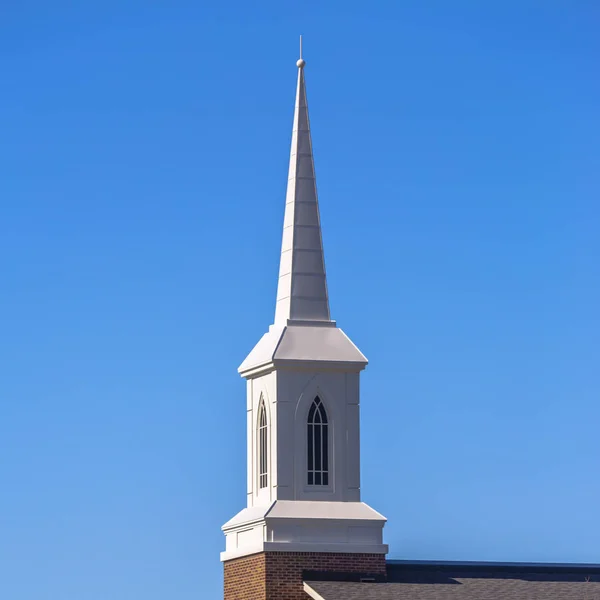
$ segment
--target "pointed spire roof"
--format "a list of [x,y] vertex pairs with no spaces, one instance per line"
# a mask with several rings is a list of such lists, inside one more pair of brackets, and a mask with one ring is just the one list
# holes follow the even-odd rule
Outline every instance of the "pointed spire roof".
[[237,370],[244,378],[254,378],[274,368],[323,365],[349,372],[360,372],[367,364],[367,359],[330,317],[316,185],[304,76],[305,61],[300,53],[297,89],[291,149],[275,320]]
[[298,76],[287,191],[275,317],[274,325],[285,325],[290,321],[296,324],[303,322],[330,322],[330,315],[316,184],[304,73],[305,62],[302,58],[302,41],[300,41],[300,58],[297,62]]

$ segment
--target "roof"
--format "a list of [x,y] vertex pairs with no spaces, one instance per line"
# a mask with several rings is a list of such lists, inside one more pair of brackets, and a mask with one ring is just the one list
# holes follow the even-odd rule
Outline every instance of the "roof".
[[387,567],[387,580],[382,580],[381,576],[326,573],[305,573],[305,592],[315,600],[475,600],[600,600],[600,565],[499,563],[474,563],[390,561]]
[[344,363],[348,369],[352,366],[360,371],[367,365],[367,359],[351,341],[341,329],[332,322],[327,325],[292,325],[283,327],[273,326],[261,339],[240,366],[238,372],[245,374],[277,362],[293,361],[324,363]]
[[329,520],[333,519],[365,521],[376,521],[385,522],[386,518],[382,515],[363,502],[301,501],[303,502],[279,500],[274,505],[268,516],[274,518],[324,519]]
[[282,238],[277,296],[274,323],[238,368],[238,372],[245,377],[254,377],[275,367],[329,369],[360,371],[368,364],[366,358],[331,318],[329,304],[316,180],[305,81],[305,61],[301,58],[297,63],[298,74]]
[[280,263],[275,319],[275,324],[284,325],[290,320],[329,322],[330,317],[319,210],[304,74],[305,62],[301,59],[298,63],[298,77],[291,147]]
[[335,519],[353,521],[372,521],[385,522],[386,518],[363,502],[315,501],[297,501],[277,500],[269,505],[245,508],[222,526],[223,530],[249,524],[262,519],[321,519],[330,520]]

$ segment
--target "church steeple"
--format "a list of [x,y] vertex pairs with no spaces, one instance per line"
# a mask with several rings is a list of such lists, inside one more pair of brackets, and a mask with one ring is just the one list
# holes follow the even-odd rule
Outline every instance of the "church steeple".
[[[381,539],[385,518],[361,501],[360,474],[360,372],[367,366],[367,359],[330,317],[304,76],[305,61],[301,58],[297,61],[298,77],[275,320],[237,370],[247,381],[247,468],[246,507],[223,526],[227,547],[221,558],[226,564],[226,587],[234,599],[242,584],[241,563],[253,574],[258,560],[271,560],[273,554],[294,555],[299,562],[298,578],[303,569],[312,569],[307,553],[325,553],[332,558],[334,567],[343,570],[368,556],[381,566],[388,548]],[[260,577],[269,593],[251,597],[289,597],[282,591],[276,570]],[[249,562],[239,563],[229,571],[228,562],[242,557]],[[302,596],[301,578],[297,580],[298,588],[293,597]],[[289,571],[283,564],[281,573]],[[365,563],[365,572],[372,568]]]
[[304,71],[305,63],[300,49],[300,58],[297,62],[298,74],[287,189],[278,286],[275,319],[275,325],[286,325],[288,321],[330,321],[330,316],[319,211]]

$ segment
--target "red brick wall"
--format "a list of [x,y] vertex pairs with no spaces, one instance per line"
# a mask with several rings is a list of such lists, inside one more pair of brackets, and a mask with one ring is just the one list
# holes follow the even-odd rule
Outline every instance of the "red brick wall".
[[303,590],[302,572],[306,570],[315,571],[355,572],[386,574],[385,555],[381,554],[318,553],[266,552],[231,560],[224,563],[225,589],[224,600],[305,600],[309,597]]
[[265,553],[260,553],[231,560],[224,563],[224,600],[266,600],[266,578]]

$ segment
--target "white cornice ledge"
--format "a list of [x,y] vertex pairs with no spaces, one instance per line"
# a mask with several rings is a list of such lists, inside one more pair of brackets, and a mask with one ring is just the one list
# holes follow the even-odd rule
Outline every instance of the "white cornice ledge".
[[220,559],[222,562],[262,552],[290,552],[333,553],[356,554],[387,554],[389,550],[388,544],[369,544],[361,545],[346,543],[313,543],[291,542],[263,542],[255,545],[237,548],[233,550],[221,552]]
[[298,369],[325,370],[336,370],[358,372],[366,367],[368,360],[342,330],[334,326],[312,325],[271,326],[269,330],[260,340],[237,370],[244,378],[251,378],[279,367]]
[[387,554],[388,546],[383,543],[382,531],[386,521],[385,517],[362,502],[296,501],[277,501],[270,505],[246,508],[223,526],[226,537],[226,550],[221,555],[221,560],[224,561],[265,551],[275,552],[365,553],[374,554]]

